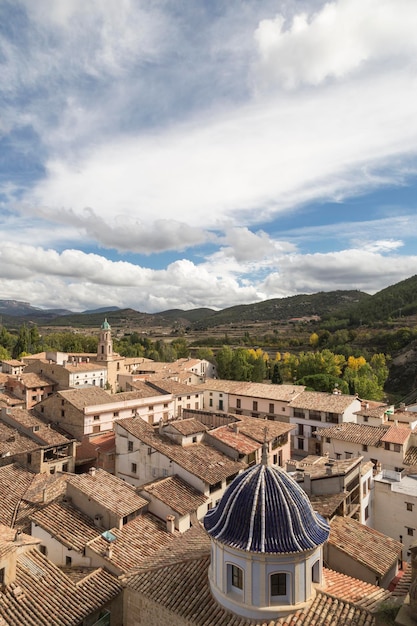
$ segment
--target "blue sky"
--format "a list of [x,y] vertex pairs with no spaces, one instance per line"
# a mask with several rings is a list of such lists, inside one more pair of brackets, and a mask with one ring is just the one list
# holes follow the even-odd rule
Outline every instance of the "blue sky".
[[277,297],[337,289],[358,289],[372,293],[417,273],[416,226],[417,148],[417,8],[414,0],[192,0],[0,0],[0,219],[2,238],[0,249],[0,299],[19,299],[40,307],[64,307],[75,311],[111,305],[152,312],[175,308],[211,307],[215,309]]

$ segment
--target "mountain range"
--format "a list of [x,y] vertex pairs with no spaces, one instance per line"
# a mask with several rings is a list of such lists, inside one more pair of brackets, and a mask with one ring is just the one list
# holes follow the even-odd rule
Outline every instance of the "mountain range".
[[0,300],[0,323],[7,327],[14,327],[23,323],[34,323],[38,325],[84,327],[95,327],[101,324],[105,315],[111,325],[141,326],[145,328],[153,326],[168,327],[177,324],[187,325],[196,330],[210,328],[225,324],[262,321],[284,321],[294,318],[318,316],[322,319],[334,318],[345,321],[346,325],[371,324],[412,315],[417,313],[417,274],[372,295],[356,290],[340,290],[272,299],[245,305],[239,305],[216,311],[209,308],[201,308],[189,310],[174,309],[152,314],[140,312],[130,308],[123,309],[113,306],[99,308],[78,313],[63,309],[41,309],[23,301],[11,300]]

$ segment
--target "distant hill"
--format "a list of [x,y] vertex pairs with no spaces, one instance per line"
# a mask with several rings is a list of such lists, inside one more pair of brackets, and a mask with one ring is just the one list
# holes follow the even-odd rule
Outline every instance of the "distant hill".
[[403,317],[417,313],[417,274],[383,290],[372,296],[358,290],[340,290],[272,299],[247,305],[238,305],[218,311],[207,308],[201,308],[190,310],[173,309],[154,314],[142,313],[130,308],[122,309],[112,306],[89,310],[82,313],[75,313],[62,309],[43,310],[32,306],[28,303],[12,300],[0,300],[0,311],[1,323],[9,327],[29,323],[35,323],[39,325],[78,327],[82,328],[99,327],[106,316],[112,326],[123,328],[171,327],[175,325],[189,326],[196,331],[229,324],[237,324],[241,322],[285,321],[294,318],[311,317],[316,315],[323,319],[334,317],[340,320],[346,320],[346,324],[385,322],[395,318]]
[[371,324],[377,322],[385,322],[389,320],[413,315],[417,313],[417,274],[411,277],[384,289],[352,306],[343,312],[339,310],[339,315],[348,318],[351,324]]
[[350,291],[343,291],[321,292],[314,294],[305,294],[279,299],[273,299],[247,305],[238,305],[215,312],[208,318],[199,322],[207,327],[213,327],[218,325],[243,321],[282,321],[294,318],[309,317],[317,315],[321,317],[336,311],[343,310],[352,305],[366,300],[372,296],[361,291],[354,290]]

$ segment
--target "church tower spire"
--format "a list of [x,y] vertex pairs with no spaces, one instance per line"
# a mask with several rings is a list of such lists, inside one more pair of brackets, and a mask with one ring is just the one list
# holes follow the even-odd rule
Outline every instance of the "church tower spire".
[[101,326],[100,335],[98,344],[97,355],[97,361],[107,362],[113,360],[113,344],[111,334],[111,327],[106,318],[105,319]]

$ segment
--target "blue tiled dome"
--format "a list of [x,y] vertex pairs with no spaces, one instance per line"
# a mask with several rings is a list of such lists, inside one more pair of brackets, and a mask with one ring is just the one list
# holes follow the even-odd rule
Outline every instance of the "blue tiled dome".
[[204,519],[204,526],[209,535],[226,545],[248,551],[266,553],[294,553],[316,548],[327,540],[329,533],[329,525],[325,519],[313,511],[310,501],[305,493],[292,477],[279,467],[271,467],[261,463],[238,475],[228,488],[217,506],[208,511]]

